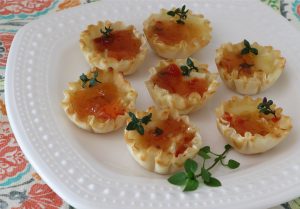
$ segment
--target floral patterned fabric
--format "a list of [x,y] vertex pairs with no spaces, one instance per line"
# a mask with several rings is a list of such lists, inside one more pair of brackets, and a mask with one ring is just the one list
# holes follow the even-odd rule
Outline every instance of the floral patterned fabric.
[[[49,186],[45,184],[26,159],[17,143],[10,127],[6,113],[4,102],[4,84],[6,63],[12,40],[18,29],[27,23],[41,16],[52,12],[56,12],[64,9],[92,2],[98,0],[0,0],[0,209],[48,209],[73,208],[62,200],[58,195],[53,192]],[[287,19],[300,30],[300,0],[259,0],[271,7]],[[272,209],[300,209],[300,198],[287,202]]]

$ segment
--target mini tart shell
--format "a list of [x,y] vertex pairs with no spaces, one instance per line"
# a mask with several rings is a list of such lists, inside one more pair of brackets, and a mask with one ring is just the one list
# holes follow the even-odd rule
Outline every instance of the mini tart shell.
[[[188,11],[187,16],[188,16],[185,22],[190,22],[196,25],[200,28],[202,33],[196,38],[188,42],[184,40],[176,44],[168,45],[161,41],[159,39],[157,36],[149,37],[149,33],[151,26],[155,24],[157,20],[158,21],[168,21],[173,20],[175,23],[178,18],[169,16],[166,9],[161,9],[159,14],[153,14],[145,20],[143,24],[144,26],[144,32],[149,44],[154,51],[160,56],[164,58],[172,59],[181,58],[186,58],[190,56],[200,49],[206,46],[210,42],[211,38],[211,33],[212,29],[209,20],[205,19],[203,15],[199,15],[193,14],[191,10]],[[175,8],[172,9],[175,10]]]
[[[80,33],[80,47],[88,63],[93,67],[97,67],[101,69],[107,69],[112,68],[119,72],[121,72],[125,75],[133,74],[137,69],[143,62],[146,56],[147,52],[146,40],[144,35],[138,33],[133,25],[126,26],[123,22],[119,21],[113,23],[109,21],[104,22],[100,21],[95,25],[88,25],[87,29]],[[134,58],[130,59],[126,59],[118,60],[112,57],[108,56],[106,51],[101,53],[97,51],[94,46],[93,40],[101,36],[100,29],[103,29],[105,27],[110,27],[116,31],[120,30],[133,29],[134,34],[141,42],[140,51]]]
[[255,56],[255,67],[257,68],[254,72],[253,76],[248,77],[246,76],[238,76],[238,69],[235,69],[230,73],[224,68],[219,65],[221,61],[225,50],[232,51],[238,50],[240,52],[244,47],[243,41],[237,44],[228,43],[223,45],[217,49],[216,53],[216,57],[215,61],[221,78],[228,87],[233,90],[241,94],[246,95],[252,95],[257,94],[262,91],[272,86],[277,80],[280,76],[283,71],[285,66],[286,60],[285,58],[281,57],[281,53],[279,50],[275,50],[272,46],[262,46],[255,42],[250,46],[258,49],[258,55]]
[[[136,112],[137,117],[140,118],[152,112],[152,121],[159,120],[164,120],[171,116],[174,119],[180,119],[188,125],[188,132],[195,133],[195,135],[191,142],[191,144],[184,152],[180,154],[176,157],[174,153],[176,148],[175,146],[170,147],[168,151],[165,151],[154,146],[146,148],[139,146],[138,141],[140,137],[138,131],[127,131],[125,128],[124,138],[125,136],[125,141],[130,152],[134,159],[143,167],[150,171],[161,174],[169,174],[180,169],[188,158],[192,158],[196,155],[200,148],[202,144],[202,140],[200,135],[195,127],[190,124],[188,116],[180,116],[176,111],[169,109],[158,109],[151,107],[145,112]],[[147,124],[151,126],[151,122]]]
[[[224,102],[216,109],[217,125],[218,129],[223,136],[227,139],[228,143],[234,147],[237,151],[243,154],[253,154],[262,153],[269,150],[277,145],[288,135],[292,128],[292,123],[290,117],[281,114],[282,110],[281,108],[277,108],[273,103],[272,107],[275,111],[277,116],[280,115],[280,120],[276,122],[277,124],[271,132],[264,136],[257,134],[253,134],[247,131],[243,136],[236,132],[236,130],[230,126],[230,122],[229,122],[222,118],[223,114],[226,112],[232,113],[239,114],[246,111],[249,112],[260,111],[257,109],[257,105],[262,102],[262,98],[253,99],[248,96],[241,98],[234,96],[228,101]],[[274,117],[270,114],[264,117]]]
[[[88,115],[85,120],[81,120],[78,115],[74,110],[70,101],[71,97],[71,94],[81,89],[82,89],[82,84],[81,80],[74,82],[70,82],[68,85],[68,89],[64,91],[64,98],[62,101],[62,107],[71,121],[81,128],[95,133],[107,133],[118,129],[124,126],[128,117],[127,111],[131,111],[135,109],[135,103],[137,95],[137,92],[132,88],[130,83],[126,80],[124,78],[122,74],[111,69],[107,71],[103,71],[104,75],[105,74],[113,73],[113,82],[123,94],[122,101],[124,105],[126,110],[123,115],[119,115],[114,119],[102,120],[97,118],[93,115]],[[101,70],[95,67],[85,75],[89,76],[87,77],[92,77],[92,73],[96,71],[100,71]],[[106,79],[102,77],[101,80]]]
[[195,92],[191,93],[189,96],[185,97],[175,93],[170,93],[169,91],[158,86],[153,83],[152,78],[154,76],[159,72],[159,70],[173,63],[174,63],[180,68],[181,65],[186,65],[186,59],[167,60],[161,60],[157,66],[150,69],[150,77],[145,83],[150,95],[156,104],[161,107],[168,107],[177,110],[181,114],[187,114],[191,112],[195,111],[201,108],[213,95],[216,91],[220,83],[217,80],[217,73],[211,73],[207,70],[208,66],[205,64],[200,64],[197,60],[190,58],[193,62],[195,66],[199,68],[199,72],[192,71],[189,77],[192,78],[206,78],[209,82],[208,90],[201,96],[199,93]]

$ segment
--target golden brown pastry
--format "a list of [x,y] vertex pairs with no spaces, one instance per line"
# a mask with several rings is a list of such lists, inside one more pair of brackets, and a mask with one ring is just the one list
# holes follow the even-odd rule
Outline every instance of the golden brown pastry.
[[235,44],[230,43],[224,44],[217,50],[216,60],[216,64],[221,77],[225,84],[231,89],[241,94],[250,95],[256,94],[272,86],[275,82],[280,76],[284,69],[285,63],[286,62],[285,58],[281,57],[281,54],[279,50],[274,50],[272,46],[262,46],[255,42],[251,45],[247,40],[243,40],[245,41]]
[[137,94],[128,81],[124,79],[122,74],[111,69],[104,71],[95,67],[86,74],[82,74],[79,81],[69,83],[68,89],[64,91],[64,98],[62,102],[62,106],[70,120],[73,122],[79,127],[92,132],[99,133],[107,133],[118,129],[125,125],[128,116],[127,112],[134,110]]
[[191,125],[187,116],[180,116],[176,111],[169,109],[158,109],[151,107],[145,112],[136,112],[135,115],[131,113],[131,118],[128,122],[125,131],[124,137],[129,150],[135,160],[143,167],[150,171],[162,174],[166,174],[171,173],[181,168],[185,160],[189,158],[193,158],[199,150],[202,143],[201,137],[196,128],[192,125]]
[[150,69],[151,77],[145,83],[150,94],[156,104],[161,107],[168,107],[177,110],[181,114],[187,114],[202,107],[206,102],[216,91],[219,84],[217,81],[217,74],[211,73],[207,70],[207,65],[198,63],[198,61],[194,59],[188,58],[189,59],[161,60],[158,66]]
[[199,15],[193,14],[191,10],[186,10],[184,5],[182,8],[174,8],[170,11],[164,10],[166,9],[161,9],[159,14],[152,14],[148,19],[144,21],[144,32],[149,43],[153,50],[160,56],[164,58],[169,58],[173,59],[180,58],[186,58],[190,56],[200,49],[206,46],[209,42],[211,38],[211,27],[209,21],[205,19],[203,15]]
[[113,23],[109,21],[103,22],[99,21],[96,25],[89,25],[80,35],[80,47],[86,59],[91,66],[95,66],[101,69],[107,69],[111,67],[117,71],[121,72],[125,75],[129,75],[136,71],[138,67],[144,60],[146,56],[147,50],[146,41],[145,37],[137,32],[133,25],[126,26],[123,22],[118,21]]
[[237,151],[244,154],[253,154],[265,152],[278,144],[288,135],[292,128],[291,118],[282,114],[282,108],[276,108],[275,104],[270,100],[258,98],[259,99],[253,99],[248,96],[241,98],[234,96],[228,101],[222,103],[216,110],[217,122],[217,126],[220,132]]

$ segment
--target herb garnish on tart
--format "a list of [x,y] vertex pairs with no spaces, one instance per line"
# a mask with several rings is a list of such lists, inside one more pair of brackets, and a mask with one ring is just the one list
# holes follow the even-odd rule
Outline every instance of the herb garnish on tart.
[[126,25],[120,21],[114,22],[106,21],[104,22],[100,21],[95,25],[89,25],[85,30],[81,32],[80,37],[80,47],[88,63],[92,66],[100,68],[104,70],[111,68],[126,75],[132,74],[137,70],[139,65],[143,62],[146,56],[147,51],[146,40],[143,35],[138,32],[133,25]]
[[151,14],[149,18],[144,21],[144,32],[148,41],[150,45],[157,54],[162,57],[171,59],[180,58],[186,58],[190,56],[195,52],[208,44],[211,38],[211,27],[209,21],[205,19],[203,15],[193,14],[191,10],[186,10],[185,4],[182,8],[174,8],[168,12],[166,9],[161,9],[159,14]]
[[187,59],[165,60],[160,61],[159,65],[150,69],[151,76],[145,83],[150,94],[155,103],[162,107],[167,107],[175,109],[181,114],[187,114],[202,107],[215,92],[219,84],[217,81],[217,74],[210,73],[207,65],[198,63],[196,59],[189,58]]
[[89,82],[89,87],[92,87],[96,85],[96,83],[101,83],[98,79],[97,81],[98,73],[97,71],[93,73],[93,77],[89,79],[85,74],[82,74],[80,77],[81,82],[82,80],[82,87],[85,88],[86,83]]
[[241,51],[241,55],[244,55],[250,53],[250,52],[254,54],[254,55],[258,55],[258,51],[257,48],[251,47],[250,43],[245,38],[243,42],[244,44],[245,49],[244,47]]
[[182,65],[180,68],[182,72],[182,75],[187,76],[189,76],[192,71],[195,70],[197,72],[199,71],[198,67],[195,66],[192,60],[193,59],[187,58],[186,65]]
[[217,126],[220,132],[236,150],[244,154],[253,154],[265,152],[278,144],[288,135],[292,128],[292,123],[290,117],[282,114],[282,108],[276,107],[272,100],[267,100],[267,98],[260,98],[254,99],[248,96],[241,98],[235,96],[229,100],[222,103],[216,110],[217,122]]
[[106,27],[105,25],[104,30],[102,29],[100,29],[100,32],[103,34],[104,38],[109,38],[111,34],[111,33],[113,30],[111,27],[111,26]]
[[189,10],[185,10],[186,6],[184,5],[183,4],[182,8],[176,8],[175,10],[171,10],[167,12],[167,14],[173,17],[178,16],[179,18],[177,21],[176,19],[176,23],[181,24],[185,24],[185,22],[184,22],[187,17],[187,14]]
[[275,50],[272,46],[262,46],[255,42],[251,44],[246,40],[242,40],[244,41],[234,44],[230,43],[222,44],[220,48],[217,49],[216,60],[215,58],[216,63],[220,76],[226,85],[230,88],[241,94],[247,95],[251,95],[256,94],[272,86],[280,76],[284,69],[285,63],[286,62],[285,58],[281,56],[281,52],[279,50]]
[[127,122],[127,127],[125,130],[124,136],[129,150],[136,161],[146,169],[157,173],[164,174],[170,173],[179,169],[182,167],[184,160],[194,157],[200,148],[201,142],[201,138],[195,127],[190,124],[187,116],[179,116],[177,111],[169,109],[159,109],[151,107],[145,112],[130,113],[130,118]]
[[125,80],[122,74],[111,69],[104,71],[97,68],[93,68],[88,72],[80,76],[78,81],[69,83],[68,89],[63,92],[65,96],[62,102],[62,105],[67,115],[77,126],[90,131],[98,133],[104,133],[112,131],[122,127],[126,122],[127,116],[126,112],[133,110],[135,106],[135,102],[137,94],[128,81]]

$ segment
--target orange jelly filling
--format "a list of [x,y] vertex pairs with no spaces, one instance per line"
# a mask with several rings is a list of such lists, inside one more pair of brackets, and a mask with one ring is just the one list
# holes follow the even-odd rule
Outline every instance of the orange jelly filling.
[[123,115],[126,109],[121,105],[120,100],[120,96],[117,87],[112,83],[101,83],[91,87],[87,87],[77,91],[71,96],[71,103],[75,111],[78,115],[80,119],[84,119],[90,115],[94,115],[96,118],[105,120],[110,119],[115,119],[119,115]]
[[[189,147],[191,142],[195,136],[195,134],[193,133],[189,133],[187,132],[188,128],[187,124],[180,120],[178,121],[172,118],[168,118],[167,120],[161,121],[157,123],[157,127],[163,131],[160,135],[156,133],[155,128],[148,130],[146,130],[141,140],[142,140],[142,146],[144,147],[148,147],[153,146],[164,151],[168,151],[172,143],[176,143],[176,149],[175,154],[176,158],[179,154],[181,154]],[[179,138],[175,140],[174,140],[177,136]]]
[[251,53],[243,55],[240,54],[240,51],[236,52],[230,52],[226,50],[225,49],[221,62],[220,60],[219,66],[222,67],[230,73],[234,70],[232,69],[237,69],[239,70],[239,74],[242,75],[249,76],[253,74],[254,62],[254,55]]
[[115,31],[111,32],[110,36],[106,37],[102,36],[94,39],[94,42],[96,50],[100,52],[104,52],[106,49],[108,52],[108,56],[116,59],[120,61],[120,60],[124,59],[124,60],[133,58],[138,54],[140,50],[141,42],[138,38],[136,38],[133,32],[133,28],[128,30],[123,30]]
[[267,119],[263,117],[260,117],[259,114],[255,114],[237,115],[233,115],[227,112],[225,112],[223,116],[223,119],[229,122],[230,122],[230,126],[236,130],[240,135],[244,136],[246,132],[250,132],[252,135],[257,134],[264,136],[271,132],[279,118]]
[[188,42],[195,38],[199,36],[199,31],[196,27],[191,24],[187,23],[183,24],[177,24],[176,22],[172,21],[157,21],[152,27],[149,32],[149,36],[151,37],[155,35],[157,35],[158,39],[168,45],[170,45],[178,43],[183,40]]
[[208,91],[208,82],[206,79],[198,78],[188,79],[184,79],[185,75],[184,77],[181,73],[181,71],[179,68],[176,64],[170,64],[170,65],[160,70],[152,79],[153,83],[161,88],[168,90],[171,93],[176,93],[182,96],[189,96],[191,93],[196,92],[203,96],[204,92]]

